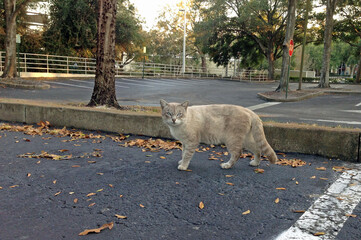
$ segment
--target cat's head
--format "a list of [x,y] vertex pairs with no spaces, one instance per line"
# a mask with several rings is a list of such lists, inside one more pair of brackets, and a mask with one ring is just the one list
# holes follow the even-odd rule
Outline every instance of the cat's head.
[[188,101],[181,103],[169,103],[162,99],[161,98],[160,103],[162,110],[162,115],[163,121],[167,124],[171,126],[178,126],[184,123],[185,120],[187,115],[187,110],[189,103]]

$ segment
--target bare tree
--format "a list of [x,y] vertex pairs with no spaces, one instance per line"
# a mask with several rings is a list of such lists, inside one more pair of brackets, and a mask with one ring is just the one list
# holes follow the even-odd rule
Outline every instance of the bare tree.
[[286,91],[287,85],[287,81],[290,56],[289,55],[290,40],[293,39],[295,27],[296,16],[295,14],[296,10],[296,6],[297,0],[289,0],[288,3],[288,14],[286,31],[286,35],[283,44],[283,52],[282,63],[281,74],[280,83],[276,91]]
[[329,80],[330,62],[331,56],[331,51],[332,35],[334,23],[333,16],[335,12],[337,1],[338,0],[326,0],[327,5],[326,10],[326,19],[324,35],[324,42],[323,59],[323,63],[321,71],[320,81],[318,87],[323,88],[328,88],[330,87]]
[[4,0],[5,16],[6,27],[5,50],[6,53],[3,73],[2,78],[17,78],[16,59],[16,19],[20,11],[25,7],[26,7],[29,2],[35,2],[30,0]]
[[97,37],[97,46],[96,69],[95,83],[92,96],[88,106],[104,106],[120,108],[116,98],[115,87],[115,25],[117,6],[117,0],[98,0],[98,14]]

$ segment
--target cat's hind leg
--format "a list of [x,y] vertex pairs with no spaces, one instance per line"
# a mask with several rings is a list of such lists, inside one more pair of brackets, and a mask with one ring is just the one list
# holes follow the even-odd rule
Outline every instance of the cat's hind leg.
[[229,169],[232,168],[237,161],[239,159],[242,152],[242,148],[238,141],[238,143],[236,144],[228,144],[227,147],[228,151],[230,152],[231,156],[230,160],[228,162],[224,163],[221,164],[221,168],[225,169]]

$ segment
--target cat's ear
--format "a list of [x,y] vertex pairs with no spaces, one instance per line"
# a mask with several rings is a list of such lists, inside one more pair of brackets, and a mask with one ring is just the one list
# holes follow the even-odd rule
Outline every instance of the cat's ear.
[[162,108],[162,109],[169,104],[164,100],[162,99],[160,100],[160,104]]
[[185,108],[186,109],[187,109],[189,105],[189,101],[186,101],[182,103],[181,106]]

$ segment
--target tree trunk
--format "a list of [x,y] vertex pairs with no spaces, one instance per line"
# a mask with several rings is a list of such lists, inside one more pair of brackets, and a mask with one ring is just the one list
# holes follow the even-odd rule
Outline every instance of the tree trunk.
[[6,25],[6,29],[5,50],[6,54],[5,58],[4,69],[3,73],[2,78],[16,78],[17,76],[16,61],[16,17],[18,12],[15,8],[16,0],[4,0],[5,13]]
[[278,87],[275,91],[285,92],[287,88],[288,72],[290,58],[289,54],[290,40],[293,39],[294,33],[296,16],[295,13],[297,0],[290,0],[288,3],[288,11],[287,26],[285,36],[286,34],[283,44],[283,49],[282,66],[281,71],[280,82]]
[[201,54],[201,58],[202,72],[205,73],[207,72],[207,65],[206,58],[204,54]]
[[358,60],[358,65],[357,69],[355,82],[358,83],[360,83],[361,81],[360,82],[361,74],[361,53],[360,51],[359,62]]
[[331,55],[331,51],[332,35],[334,22],[333,17],[335,11],[336,5],[337,0],[327,0],[326,15],[326,19],[324,37],[324,42],[323,59],[323,63],[321,71],[320,81],[318,87],[323,88],[329,88],[330,86],[329,81],[330,61]]
[[97,46],[96,69],[95,83],[92,96],[88,106],[104,106],[120,108],[116,98],[115,87],[115,24],[116,14],[117,0],[99,0],[97,35]]
[[274,55],[273,50],[273,44],[270,44],[271,46],[268,47],[267,59],[268,61],[268,79],[272,80],[273,78],[274,80],[274,69],[275,59]]

